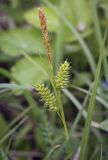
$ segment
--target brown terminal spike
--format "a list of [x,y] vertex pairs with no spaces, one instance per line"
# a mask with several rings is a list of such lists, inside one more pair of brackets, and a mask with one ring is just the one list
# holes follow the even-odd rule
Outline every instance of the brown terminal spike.
[[44,41],[47,52],[49,62],[51,63],[52,59],[52,51],[51,47],[50,40],[47,28],[46,17],[45,16],[44,9],[42,8],[38,8],[39,12],[39,17],[41,25],[42,33],[43,33]]

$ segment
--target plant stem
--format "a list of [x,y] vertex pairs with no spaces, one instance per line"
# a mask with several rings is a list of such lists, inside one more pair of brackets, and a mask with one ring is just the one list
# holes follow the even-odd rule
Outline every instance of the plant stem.
[[57,89],[58,101],[60,112],[62,118],[62,122],[64,126],[66,137],[67,142],[69,139],[69,134],[66,122],[64,112],[62,103],[61,98],[60,91],[58,90]]
[[66,123],[64,112],[62,103],[61,98],[60,92],[57,88],[56,90],[56,87],[54,75],[54,73],[52,65],[50,66],[51,70],[50,79],[52,86],[53,87],[57,102],[57,106],[58,105],[61,118],[65,131],[66,139],[68,143],[69,138],[69,134],[68,129]]

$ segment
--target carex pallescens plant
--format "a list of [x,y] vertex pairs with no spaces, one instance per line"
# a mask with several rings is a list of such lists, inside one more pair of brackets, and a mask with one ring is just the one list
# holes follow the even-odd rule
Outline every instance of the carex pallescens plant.
[[45,47],[47,51],[48,60],[50,67],[50,76],[49,74],[51,85],[52,83],[53,91],[52,93],[50,90],[43,84],[45,83],[39,83],[34,85],[35,88],[38,93],[44,102],[46,106],[48,106],[51,111],[55,111],[59,115],[61,119],[65,130],[66,138],[67,142],[69,139],[69,134],[67,126],[65,119],[65,117],[62,103],[60,90],[66,87],[67,87],[69,79],[69,73],[70,65],[68,61],[67,60],[62,64],[61,65],[56,75],[54,74],[54,70],[52,62],[52,50],[50,42],[49,34],[48,33],[46,19],[45,14],[43,8],[39,8],[39,17],[41,25]]

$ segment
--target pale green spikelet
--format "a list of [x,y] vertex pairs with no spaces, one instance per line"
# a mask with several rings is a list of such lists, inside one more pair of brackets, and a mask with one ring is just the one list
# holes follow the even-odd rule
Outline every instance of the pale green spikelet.
[[57,111],[56,99],[55,98],[53,94],[53,93],[50,92],[48,88],[43,85],[45,84],[37,84],[34,86],[38,93],[41,97],[45,104],[45,105],[49,107],[51,111]]
[[67,63],[67,59],[62,65],[61,63],[60,69],[58,71],[57,75],[55,79],[56,84],[56,88],[61,89],[65,88],[68,84],[69,80],[69,73],[70,65],[68,61]]

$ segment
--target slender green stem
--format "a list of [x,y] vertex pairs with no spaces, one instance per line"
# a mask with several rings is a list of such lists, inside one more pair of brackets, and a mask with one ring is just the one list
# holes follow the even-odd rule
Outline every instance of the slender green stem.
[[23,109],[25,110],[23,111],[16,117],[14,118],[16,119],[12,119],[14,120],[10,123],[8,128],[7,129],[11,128],[12,126],[22,118],[29,112],[31,111],[29,110],[31,110],[33,106],[28,107],[27,109]]
[[101,145],[101,149],[100,160],[104,159],[103,158],[102,152],[103,148],[102,147],[102,143]]
[[50,79],[52,86],[53,87],[57,102],[57,106],[58,105],[61,118],[65,131],[66,137],[67,142],[69,139],[69,134],[68,129],[66,123],[64,112],[62,103],[61,98],[60,91],[56,89],[55,80],[54,73],[52,65],[50,66],[51,70]]
[[72,126],[72,133],[75,133],[75,131],[77,127],[78,122],[79,122],[82,115],[82,113],[85,108],[89,98],[91,90],[91,86],[86,96],[85,97],[82,107],[80,111],[79,113],[78,111],[77,117],[76,117],[74,122]]
[[57,90],[58,98],[58,102],[61,115],[63,124],[64,126],[66,137],[67,140],[69,140],[69,136],[68,129],[66,123],[64,112],[62,103],[61,98],[60,92],[61,91]]

